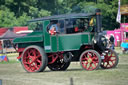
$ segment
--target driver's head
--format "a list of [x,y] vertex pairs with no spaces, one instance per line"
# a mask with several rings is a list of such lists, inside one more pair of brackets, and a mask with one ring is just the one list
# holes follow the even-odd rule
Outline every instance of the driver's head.
[[57,23],[57,26],[60,26],[60,23]]

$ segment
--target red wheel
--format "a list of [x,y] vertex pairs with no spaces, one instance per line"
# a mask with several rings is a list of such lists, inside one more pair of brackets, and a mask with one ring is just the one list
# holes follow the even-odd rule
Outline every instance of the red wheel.
[[22,64],[24,69],[28,72],[38,72],[43,71],[46,67],[48,60],[47,62],[47,58],[42,48],[38,46],[31,46],[27,47],[23,52],[22,57]]
[[80,59],[80,63],[83,69],[88,70],[93,70],[98,69],[101,63],[101,59],[99,53],[94,50],[88,50],[86,51],[85,51],[81,54]]
[[50,64],[48,64],[48,68],[53,71],[63,71],[67,69],[69,67],[70,63],[71,62],[64,62],[63,55],[62,53],[61,55],[55,55],[58,56],[58,57],[54,63]]
[[108,49],[104,52],[105,54],[104,58],[101,63],[101,67],[105,69],[113,68],[117,66],[119,59],[115,51],[111,49]]

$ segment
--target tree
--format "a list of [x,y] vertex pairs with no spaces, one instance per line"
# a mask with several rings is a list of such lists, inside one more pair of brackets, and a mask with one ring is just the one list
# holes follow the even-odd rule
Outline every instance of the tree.
[[119,27],[119,25],[116,21],[117,12],[118,6],[118,1],[116,0],[112,0],[111,2],[111,0],[108,2],[104,2],[104,0],[99,0],[97,4],[93,2],[87,2],[89,3],[85,2],[80,2],[79,4],[82,9],[85,13],[92,13],[96,11],[94,10],[98,8],[101,9],[102,13],[102,26],[104,30],[112,30]]
[[[26,21],[30,19],[42,17],[47,16],[60,14],[73,13],[77,13],[81,12],[88,13],[94,13],[96,8],[100,8],[102,10],[103,20],[103,28],[106,29],[114,29],[118,27],[119,25],[120,24],[116,23],[116,19],[118,6],[118,0],[0,0],[0,10],[2,15],[0,15],[0,26],[2,27],[17,26],[21,26],[26,25]],[[128,2],[128,0],[123,0],[122,4]],[[7,18],[8,17],[10,18]]]
[[16,18],[13,12],[10,12],[10,11],[6,9],[7,10],[2,11],[4,10],[0,10],[0,27],[13,27],[15,24]]

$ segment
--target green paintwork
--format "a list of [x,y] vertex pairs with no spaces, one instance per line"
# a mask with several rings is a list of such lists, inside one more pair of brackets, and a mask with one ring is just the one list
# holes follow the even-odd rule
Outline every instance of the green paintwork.
[[58,40],[57,42],[57,36],[51,36],[51,40],[50,38],[51,42],[51,48],[53,52],[57,52],[58,47],[57,44]]
[[43,40],[43,33],[41,32],[33,32],[31,33],[26,36],[20,37],[13,40],[14,45],[16,43],[27,43],[38,42],[42,42]]
[[48,20],[44,21],[43,24],[44,28],[43,26],[44,30],[43,28],[44,40],[44,50],[47,52],[51,52],[51,51],[47,49],[51,49],[50,36],[50,35],[47,31],[47,27],[50,23],[50,21]]
[[43,47],[43,43],[42,45],[43,42],[32,42],[30,43],[20,43],[18,44],[18,48],[26,48],[28,46],[35,45]]
[[81,34],[72,34],[59,36],[59,42],[58,40],[59,44],[59,50],[58,48],[59,51],[68,50],[66,51],[73,50],[79,50],[81,46],[81,45],[85,44],[89,44],[90,43],[88,38],[88,34],[83,34],[79,33]]
[[50,23],[50,20],[42,20],[42,25],[43,23],[42,27],[43,26],[41,31],[35,32],[33,32],[23,37],[17,38],[13,40],[14,45],[15,44],[18,44],[19,49],[20,48],[24,48],[31,45],[37,45],[43,47],[45,52],[48,53],[54,52],[65,51],[79,50],[80,49],[82,45],[91,45],[92,43],[92,39],[94,36],[94,34],[90,33],[89,30],[84,32],[79,33],[67,34],[61,34],[51,35],[47,32],[47,28]]
[[53,52],[64,51],[79,50],[82,45],[88,45],[92,44],[92,39],[94,35],[95,34],[92,34],[88,32],[89,33],[84,33],[72,34],[68,34],[60,35],[62,34],[58,35],[50,35],[50,41],[49,45],[46,45],[50,47],[48,48],[46,47],[45,51],[48,52]]

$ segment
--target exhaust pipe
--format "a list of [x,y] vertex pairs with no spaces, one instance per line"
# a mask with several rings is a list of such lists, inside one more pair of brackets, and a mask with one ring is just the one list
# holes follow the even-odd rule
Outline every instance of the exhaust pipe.
[[107,45],[107,39],[102,35],[101,31],[102,23],[101,14],[101,10],[100,9],[96,9],[95,13],[96,11],[96,25],[95,34],[93,42],[94,42],[94,49],[98,50],[103,51],[106,49]]
[[101,31],[102,23],[101,14],[101,10],[100,9],[96,9],[96,31],[94,32],[100,33]]

